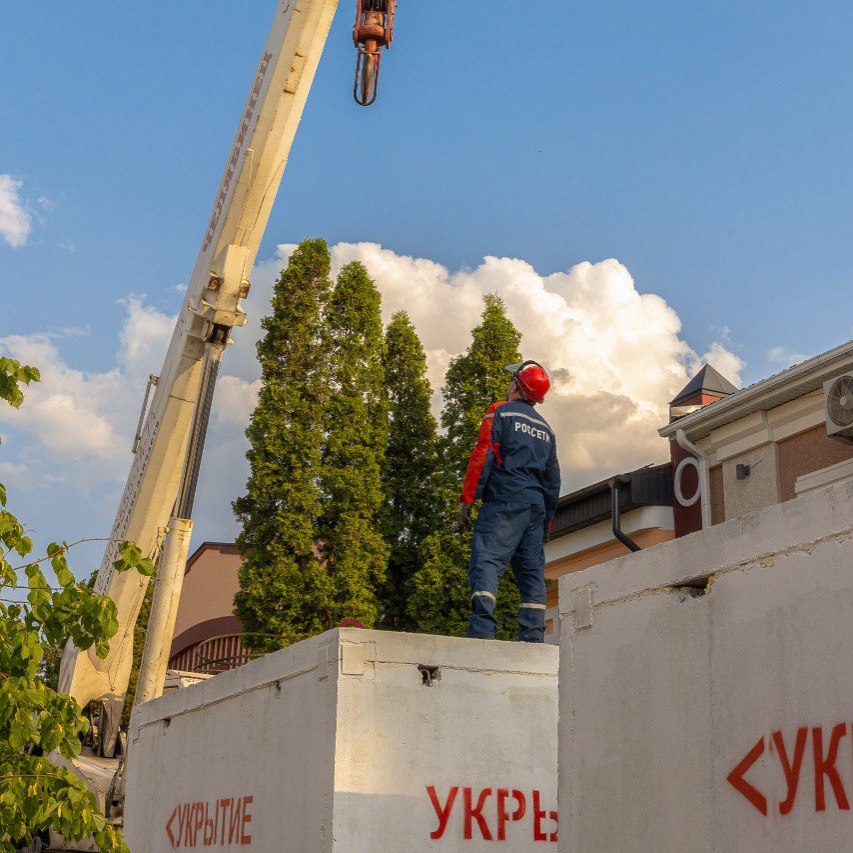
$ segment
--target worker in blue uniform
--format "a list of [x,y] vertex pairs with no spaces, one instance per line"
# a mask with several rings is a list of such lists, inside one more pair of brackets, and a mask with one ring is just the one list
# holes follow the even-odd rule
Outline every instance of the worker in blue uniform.
[[475,499],[482,498],[483,502],[474,527],[468,573],[472,591],[472,613],[469,619],[468,637],[493,639],[498,625],[494,615],[498,583],[507,566],[511,566],[521,594],[521,602],[518,614],[519,641],[544,642],[546,598],[544,571],[544,537],[555,511],[560,488],[560,472],[553,430],[533,406],[543,402],[551,381],[542,366],[532,360],[506,367],[512,376],[506,400],[489,406],[481,424],[476,445],[471,454],[460,499],[460,522],[467,527],[471,524],[471,508]]

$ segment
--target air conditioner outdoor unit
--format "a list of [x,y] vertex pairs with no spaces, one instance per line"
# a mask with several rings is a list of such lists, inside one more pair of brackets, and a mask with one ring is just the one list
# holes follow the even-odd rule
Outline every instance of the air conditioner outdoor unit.
[[829,437],[848,443],[853,444],[853,373],[848,373],[824,382],[824,396],[827,433]]

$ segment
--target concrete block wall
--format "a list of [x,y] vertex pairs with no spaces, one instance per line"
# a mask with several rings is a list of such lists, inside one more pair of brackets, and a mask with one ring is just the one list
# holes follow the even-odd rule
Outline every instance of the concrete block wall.
[[216,851],[239,847],[266,853],[422,853],[427,850],[485,852],[500,844],[516,853],[557,848],[557,647],[340,628],[137,708],[131,721],[126,808],[126,834],[132,853],[201,848]]
[[663,853],[783,853],[849,850],[853,845],[853,661],[850,628],[853,613],[853,482],[847,481],[703,531],[561,579],[560,774],[560,850],[566,853]]

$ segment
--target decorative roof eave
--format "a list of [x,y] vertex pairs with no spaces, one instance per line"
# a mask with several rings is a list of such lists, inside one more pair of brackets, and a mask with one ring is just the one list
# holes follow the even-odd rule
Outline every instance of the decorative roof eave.
[[694,412],[676,420],[657,431],[664,438],[671,438],[678,429],[683,429],[689,440],[696,440],[708,436],[712,431],[756,412],[766,411],[822,388],[825,381],[844,372],[853,370],[853,339],[829,351],[809,359]]

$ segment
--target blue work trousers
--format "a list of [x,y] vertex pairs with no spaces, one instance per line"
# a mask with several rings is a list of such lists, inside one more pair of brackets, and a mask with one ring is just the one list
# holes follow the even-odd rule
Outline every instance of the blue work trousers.
[[472,589],[472,614],[469,619],[467,637],[493,639],[498,624],[494,616],[498,583],[507,566],[511,566],[521,594],[521,604],[518,612],[519,640],[540,643],[544,641],[546,597],[543,538],[546,513],[541,505],[486,500],[482,505],[474,527],[471,553],[468,570],[469,579]]

